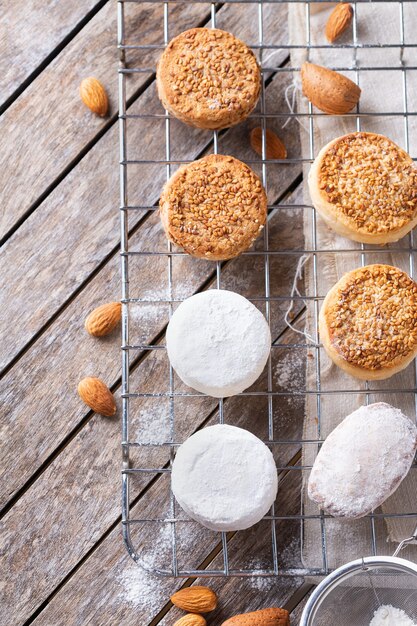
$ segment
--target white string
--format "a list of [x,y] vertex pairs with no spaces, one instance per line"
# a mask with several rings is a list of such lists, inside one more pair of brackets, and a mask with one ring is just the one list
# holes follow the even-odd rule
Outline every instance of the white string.
[[[290,84],[289,84],[285,90],[285,100],[289,110],[291,114],[294,114],[296,109],[296,103],[297,93],[301,91],[300,87],[296,79]],[[301,120],[296,116],[294,118],[305,131],[309,132],[307,127],[302,120]],[[293,118],[289,116],[282,126],[282,128],[285,128],[291,120]],[[291,90],[292,92],[291,97],[290,94]]]
[[295,274],[291,291],[290,299],[290,303],[284,317],[285,324],[292,330],[297,333],[302,335],[309,341],[314,344],[316,343],[314,338],[305,331],[306,330],[302,331],[294,327],[289,318],[294,306],[294,295],[301,297],[305,305],[306,303],[301,294],[298,288],[298,281],[302,279],[303,269],[305,265],[309,259],[310,255],[303,254],[300,258],[298,262]]

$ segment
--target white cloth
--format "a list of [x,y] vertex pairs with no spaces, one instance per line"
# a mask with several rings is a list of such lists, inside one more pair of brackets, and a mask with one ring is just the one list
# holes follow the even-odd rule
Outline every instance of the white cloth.
[[[305,266],[305,294],[323,296],[344,273],[364,263],[382,262],[395,265],[410,273],[409,236],[389,247],[405,250],[391,253],[381,252],[380,246],[361,257],[361,245],[336,235],[317,215],[317,249],[329,251],[316,255],[317,269],[315,282],[312,259]],[[406,84],[402,70],[368,70],[359,71],[359,84],[362,90],[359,109],[363,112],[403,112],[405,85],[408,111],[417,111],[417,73],[411,69],[406,72]],[[365,383],[352,378],[331,363],[325,352],[320,350],[321,390],[335,390],[340,393],[321,396],[320,409],[321,439],[325,438],[344,417],[366,402]],[[325,525],[328,565],[332,569],[356,558],[372,554],[372,533],[369,518],[355,520],[326,520]],[[358,43],[398,44],[401,40],[399,3],[360,3],[356,5]],[[314,118],[313,147],[314,154],[310,154],[309,136],[302,126],[294,126],[294,132],[300,131],[303,159],[316,156],[321,147],[333,138],[358,129],[356,117],[322,116]],[[411,115],[408,120],[409,142],[407,146],[405,116],[380,116],[361,117],[359,129],[384,134],[409,151],[412,157],[417,155],[417,118]],[[310,49],[309,55],[305,47],[291,50],[291,64],[299,68],[305,60],[329,67],[348,68],[355,66],[355,50],[345,48],[333,48]],[[391,555],[400,540],[411,535],[417,521],[417,516],[406,519],[375,519],[374,530],[378,553]],[[391,496],[381,508],[384,514],[417,512],[417,471],[413,468],[396,493]],[[305,520],[303,527],[302,557],[305,568],[319,568],[323,566],[323,555],[320,520]],[[401,67],[401,48],[356,49],[356,63],[359,68],[392,66]],[[306,6],[302,3],[289,3],[290,43],[306,46]],[[369,402],[385,401],[399,408],[408,416],[415,419],[416,411],[414,394],[376,393],[369,396]],[[416,384],[415,368],[412,364],[403,372],[388,380],[372,383],[372,389],[413,389]],[[307,394],[303,437],[307,440],[318,439],[317,406],[317,395]],[[324,30],[331,8],[310,15],[310,30],[311,44],[326,45]],[[414,43],[417,30],[417,3],[404,3],[405,42]],[[307,207],[304,219],[305,249],[313,249],[313,210]],[[307,359],[307,391],[316,391],[316,359]],[[312,465],[317,453],[317,444],[304,444],[302,465]],[[313,301],[308,301],[307,334],[315,336],[315,311]],[[317,505],[309,500],[304,488],[301,501],[305,515],[318,515]],[[402,61],[404,66],[414,64],[412,57],[415,50],[405,48]],[[417,561],[417,547],[411,545],[400,556]],[[299,94],[297,105],[299,114],[308,112],[308,102]],[[336,44],[353,42],[351,28]],[[358,80],[355,71],[342,71],[353,80]],[[310,203],[306,181],[304,192],[306,204]],[[304,182],[307,177],[309,163],[304,166]],[[358,393],[344,394],[343,389],[357,390]],[[354,252],[335,252],[347,248]],[[308,118],[302,118],[308,129]],[[305,471],[304,484],[309,477]]]

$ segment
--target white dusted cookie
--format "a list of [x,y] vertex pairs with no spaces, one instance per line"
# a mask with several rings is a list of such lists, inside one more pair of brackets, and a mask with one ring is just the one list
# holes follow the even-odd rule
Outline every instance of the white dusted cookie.
[[200,430],[187,439],[178,449],[173,463],[171,476],[173,493],[178,502],[188,515],[209,529],[221,531],[228,531],[246,529],[258,522],[268,511],[276,498],[278,483],[276,466],[271,452],[267,446],[253,434],[243,429],[228,425],[215,425]]
[[359,518],[376,509],[393,493],[407,474],[413,461],[417,446],[417,430],[414,424],[398,409],[386,403],[379,402],[359,408],[344,419],[325,440],[314,463],[308,482],[308,496],[314,501],[327,513],[336,517]]
[[172,316],[166,332],[166,345],[170,363],[183,382],[196,390],[214,397],[227,397],[240,393],[254,383],[263,371],[271,349],[271,337],[269,327],[264,316],[250,301],[238,294],[225,290],[212,289],[192,296],[181,303]]

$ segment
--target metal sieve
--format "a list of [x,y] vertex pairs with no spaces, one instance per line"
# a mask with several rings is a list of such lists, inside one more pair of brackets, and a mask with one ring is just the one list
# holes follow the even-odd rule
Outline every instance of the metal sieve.
[[305,607],[300,622],[300,626],[369,626],[375,612],[383,605],[390,605],[402,610],[417,624],[417,564],[397,557],[402,548],[406,545],[417,541],[417,526],[412,536],[401,542],[392,557],[368,557],[355,560],[340,567],[327,576],[314,590]]

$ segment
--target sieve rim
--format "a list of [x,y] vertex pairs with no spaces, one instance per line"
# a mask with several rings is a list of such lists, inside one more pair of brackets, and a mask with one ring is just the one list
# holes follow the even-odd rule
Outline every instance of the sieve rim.
[[386,567],[413,575],[417,577],[417,565],[408,560],[397,557],[386,556],[384,557],[375,556],[373,557],[366,557],[354,560],[336,569],[323,579],[313,591],[303,611],[299,626],[314,626],[314,622],[319,606],[326,596],[344,580],[357,571],[363,570],[364,566],[370,566],[373,568],[382,567]]

